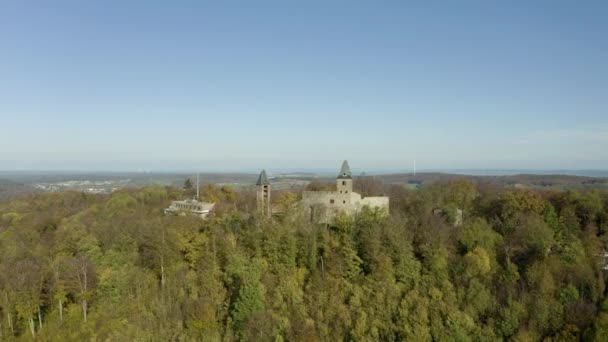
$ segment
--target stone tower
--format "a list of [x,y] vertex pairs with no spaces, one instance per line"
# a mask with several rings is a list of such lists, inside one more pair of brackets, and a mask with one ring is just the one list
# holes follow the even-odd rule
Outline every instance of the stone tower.
[[348,162],[345,159],[342,164],[340,172],[336,180],[337,187],[337,191],[341,194],[348,194],[352,193],[353,184],[352,181],[352,176]]
[[256,200],[257,208],[258,212],[265,216],[271,216],[270,197],[270,184],[267,177],[265,170],[262,170],[260,174],[256,183],[257,189],[256,196]]

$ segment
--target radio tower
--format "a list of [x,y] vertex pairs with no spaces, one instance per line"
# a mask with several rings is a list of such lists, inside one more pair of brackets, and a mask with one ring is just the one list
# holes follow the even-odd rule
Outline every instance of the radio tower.
[[199,198],[199,189],[200,191],[199,182],[199,174],[197,171],[197,184],[196,186],[197,190],[196,199],[198,202]]

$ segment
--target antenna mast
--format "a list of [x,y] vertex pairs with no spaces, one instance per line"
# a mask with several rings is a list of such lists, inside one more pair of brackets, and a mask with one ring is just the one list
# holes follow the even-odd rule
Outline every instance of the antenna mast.
[[416,175],[416,161],[414,158],[414,163],[413,174],[414,178]]
[[199,188],[200,190],[199,181],[199,174],[197,171],[197,192],[196,199],[199,200]]

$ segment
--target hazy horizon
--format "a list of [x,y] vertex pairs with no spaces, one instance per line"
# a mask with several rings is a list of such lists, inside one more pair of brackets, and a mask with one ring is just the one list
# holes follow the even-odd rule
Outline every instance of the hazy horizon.
[[[257,174],[263,169],[267,171],[269,175],[273,176],[284,174],[311,173],[320,176],[334,176],[339,168],[335,167],[275,167],[271,165],[266,167],[222,168],[205,167],[177,168],[150,168],[128,169],[95,168],[68,169],[64,168],[46,169],[0,169],[0,176],[25,174],[38,175],[51,174],[62,175],[97,175],[144,174],[193,174],[197,173],[206,174]],[[416,168],[416,174],[433,173],[458,174],[476,176],[502,176],[527,174],[546,175],[569,175],[595,177],[608,177],[608,169],[536,168],[527,169],[507,168]],[[414,173],[413,168],[370,168],[352,167],[353,175],[381,175]]]
[[[17,172],[96,173],[187,173],[191,172],[224,173],[256,173],[263,169],[276,172],[295,172],[334,173],[339,170],[342,159],[330,160],[309,160],[279,161],[251,160],[242,160],[202,162],[167,161],[113,162],[102,161],[85,163],[79,162],[32,162],[0,161],[0,173]],[[491,167],[463,162],[452,162],[443,167],[436,163],[416,160],[415,172],[435,172],[477,174],[501,174],[532,173],[545,174],[550,173],[575,174],[584,174],[594,172],[608,175],[608,167],[580,167],[559,163],[547,165],[541,164],[533,164],[527,167],[518,167],[512,163],[504,163],[502,167]],[[358,158],[347,159],[355,173],[409,173],[414,172],[414,159],[393,164],[366,161]]]

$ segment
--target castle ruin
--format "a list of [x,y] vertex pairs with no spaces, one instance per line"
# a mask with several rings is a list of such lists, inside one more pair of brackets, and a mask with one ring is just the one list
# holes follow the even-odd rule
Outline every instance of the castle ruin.
[[[362,197],[360,194],[353,191],[353,183],[352,174],[348,162],[344,160],[339,174],[336,179],[336,191],[303,191],[300,204],[303,209],[307,211],[311,221],[321,223],[331,223],[340,212],[353,216],[359,212],[363,207],[367,206],[372,209],[377,208],[383,210],[388,214],[389,206],[389,197],[383,196],[378,196]],[[262,171],[257,182],[257,196],[258,210],[268,217],[271,214],[270,207],[270,186],[265,171]]]

